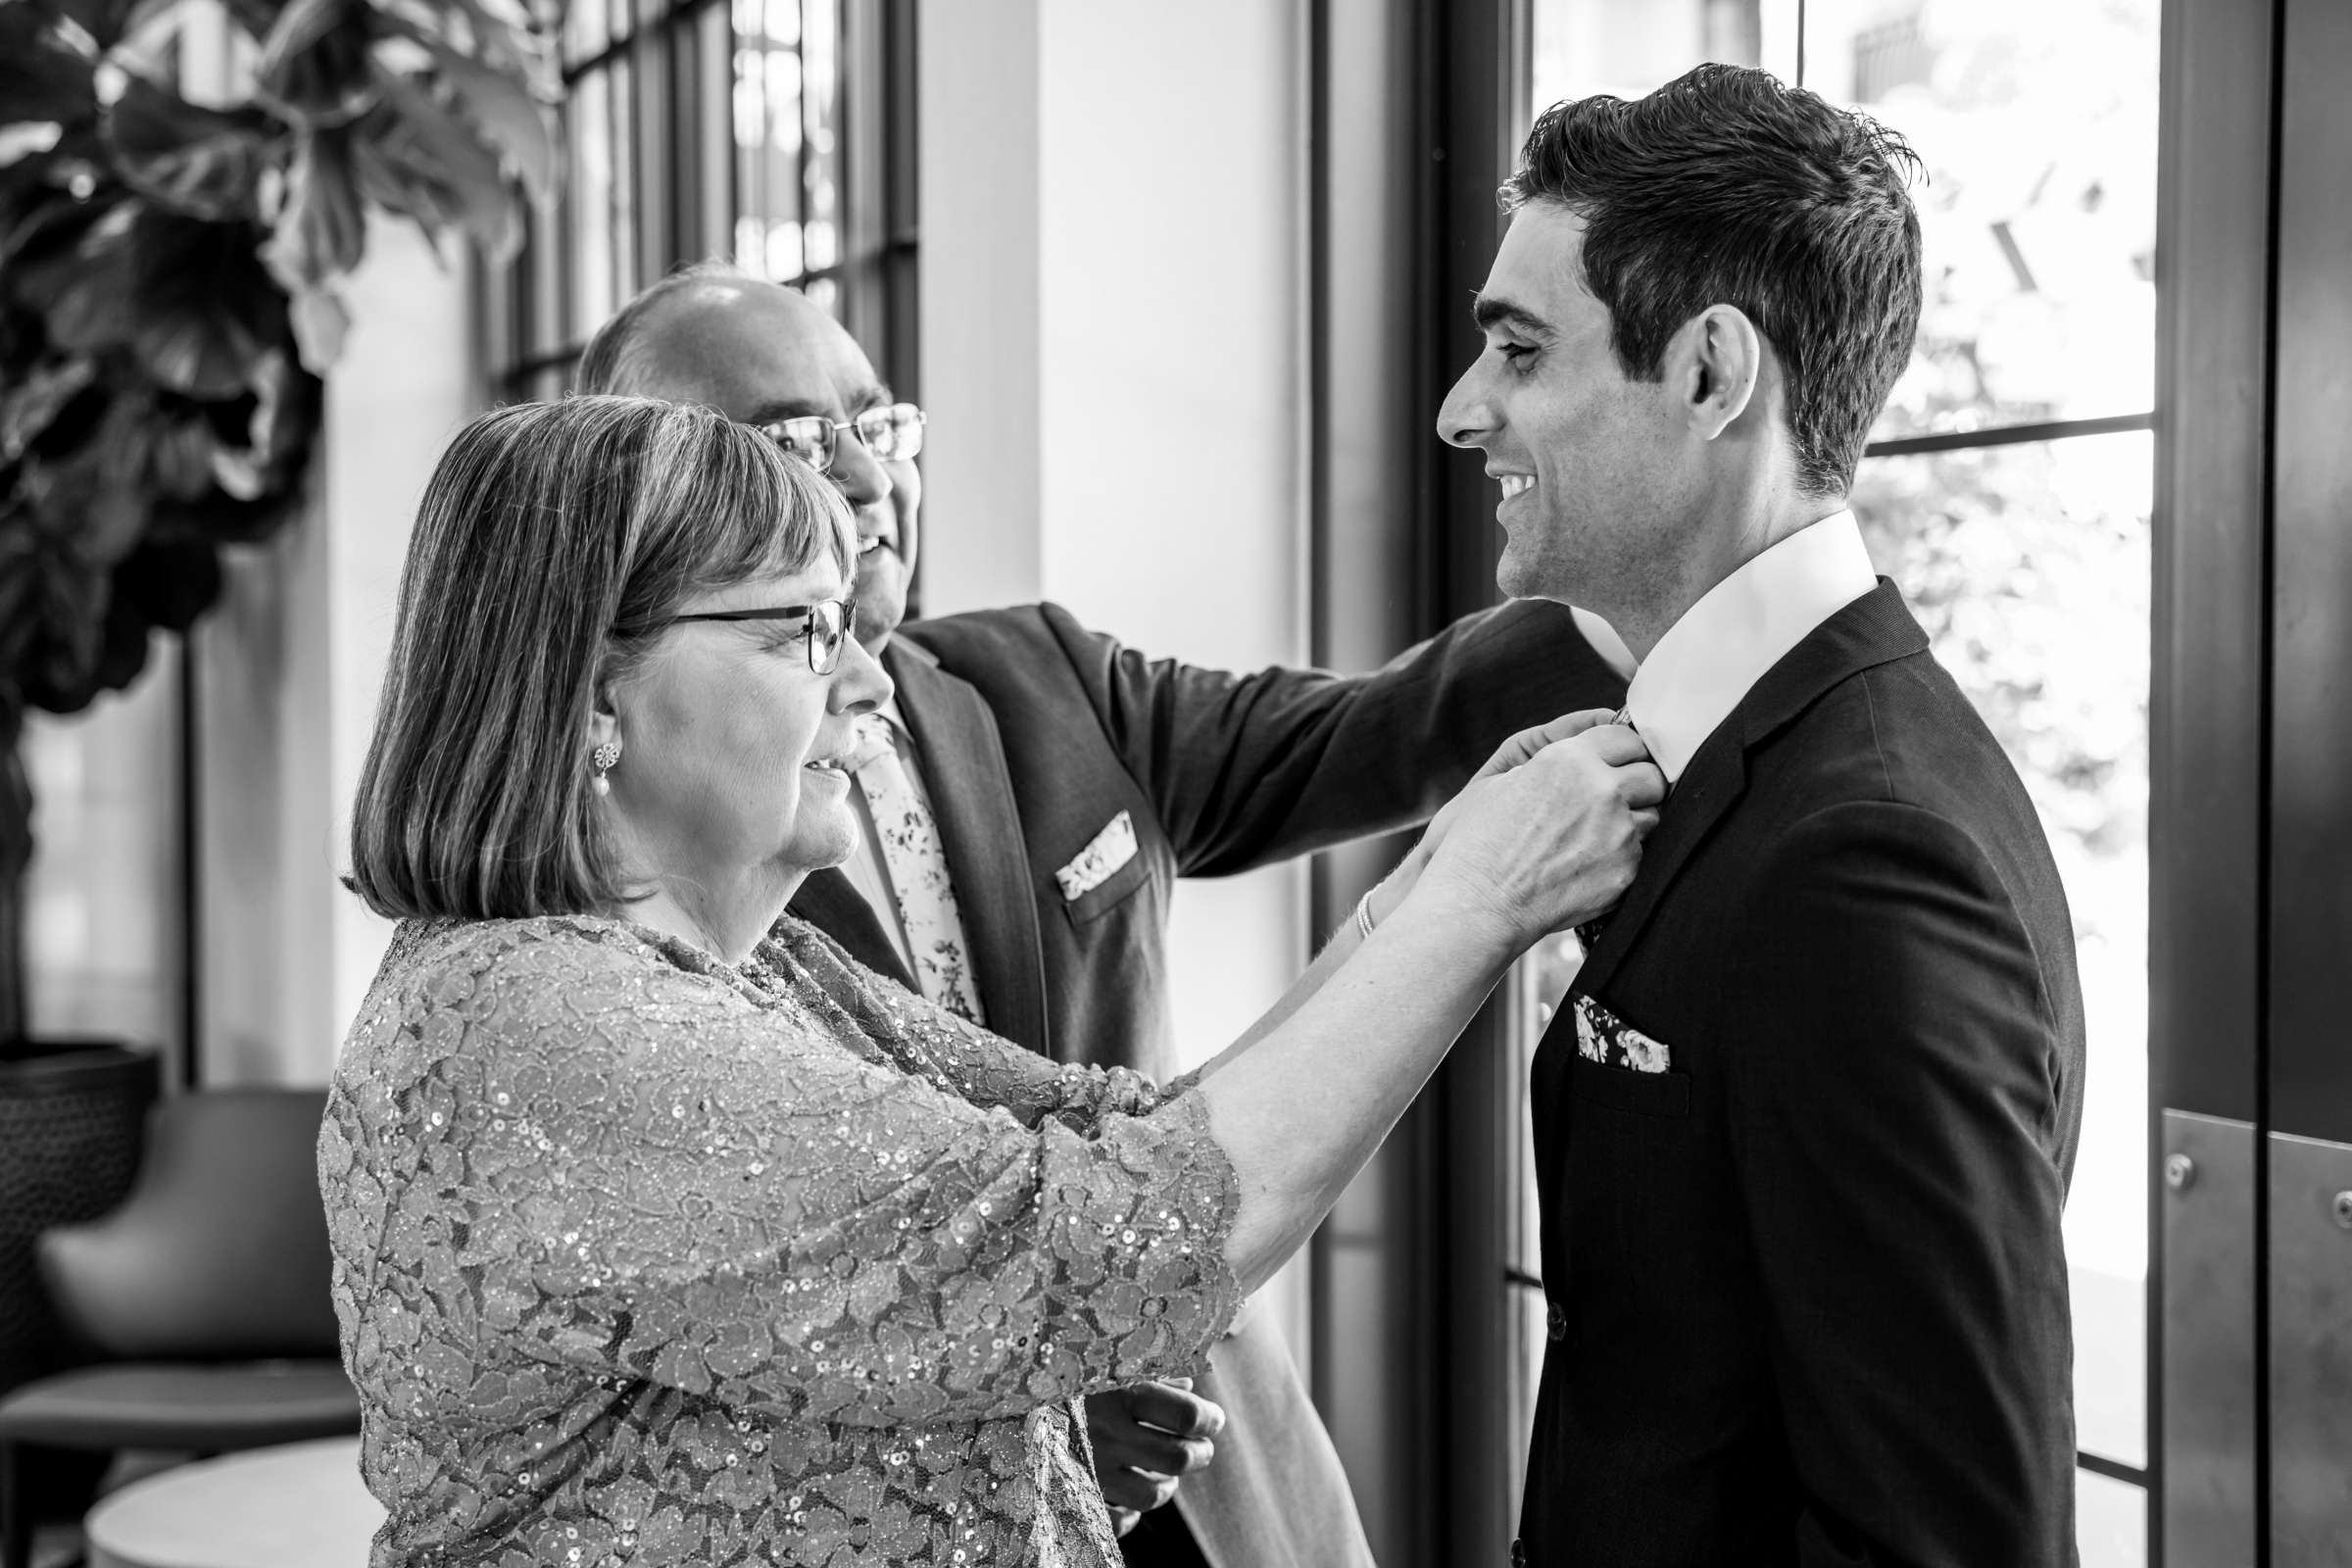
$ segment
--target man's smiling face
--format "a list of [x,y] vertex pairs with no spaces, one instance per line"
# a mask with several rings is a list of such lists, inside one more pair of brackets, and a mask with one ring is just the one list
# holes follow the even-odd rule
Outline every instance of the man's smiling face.
[[[713,407],[739,422],[756,425],[811,414],[839,422],[894,400],[854,339],[823,311],[793,290],[760,280],[715,277],[698,281],[658,305],[643,325],[643,368],[629,378],[629,391]],[[917,548],[921,480],[913,462],[879,463],[852,430],[840,430],[829,475],[856,512],[859,542],[857,637],[877,654],[903,617]]]
[[1677,549],[1678,497],[1690,476],[1676,472],[1685,422],[1665,383],[1629,379],[1611,349],[1609,314],[1584,284],[1581,254],[1584,220],[1561,206],[1538,201],[1516,212],[1474,310],[1485,338],[1484,350],[1445,399],[1437,427],[1444,440],[1483,451],[1502,493],[1495,517],[1507,534],[1496,576],[1506,594],[1573,602],[1609,616],[1647,598],[1663,558]]

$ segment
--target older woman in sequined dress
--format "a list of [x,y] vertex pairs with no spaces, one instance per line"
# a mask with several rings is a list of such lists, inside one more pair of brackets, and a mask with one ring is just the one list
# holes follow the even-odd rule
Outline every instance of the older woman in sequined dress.
[[1173,1085],[1045,1061],[877,978],[782,911],[803,875],[850,854],[850,722],[888,695],[888,678],[850,635],[854,532],[832,489],[766,441],[710,412],[637,399],[586,398],[495,411],[459,434],[426,492],[406,566],[390,667],[354,818],[353,883],[370,906],[403,921],[340,1057],[319,1147],[347,1364],[365,1400],[364,1477],[389,1510],[374,1564],[1024,1564],[1106,1568],[1119,1560],[1073,1400],[1139,1378],[1182,1376],[1368,1157],[1510,958],[1540,935],[1608,906],[1628,880],[1662,785],[1627,731],[1574,719],[1474,784],[1381,893],[1377,927],[1340,939],[1274,1011],[1201,1073]]

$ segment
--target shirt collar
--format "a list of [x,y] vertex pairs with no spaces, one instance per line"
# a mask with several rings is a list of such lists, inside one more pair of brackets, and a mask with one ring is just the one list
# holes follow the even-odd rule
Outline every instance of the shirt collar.
[[1672,625],[1637,669],[1628,690],[1628,715],[1670,784],[1677,782],[1696,752],[1767,671],[1831,615],[1876,588],[1876,576],[1853,514],[1842,510],[1777,542],[1718,583]]

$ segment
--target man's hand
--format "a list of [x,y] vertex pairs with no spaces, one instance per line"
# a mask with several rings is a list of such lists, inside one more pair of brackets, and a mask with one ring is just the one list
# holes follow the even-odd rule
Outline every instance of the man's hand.
[[1141,1383],[1090,1396],[1087,1401],[1089,1429],[1100,1484],[1123,1536],[1135,1521],[1124,1514],[1147,1512],[1172,1499],[1184,1475],[1207,1467],[1214,1455],[1212,1440],[1226,1422],[1222,1407],[1190,1392],[1190,1379],[1159,1383]]

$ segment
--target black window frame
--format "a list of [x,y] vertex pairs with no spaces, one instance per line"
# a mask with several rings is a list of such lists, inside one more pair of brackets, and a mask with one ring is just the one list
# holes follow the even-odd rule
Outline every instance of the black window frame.
[[[563,68],[563,177],[556,200],[527,214],[521,250],[508,266],[485,269],[479,302],[489,390],[501,402],[562,395],[593,326],[634,293],[684,262],[736,258],[736,227],[746,208],[744,150],[733,125],[746,55],[799,54],[800,46],[747,36],[736,24],[743,0],[586,0],[567,9]],[[836,254],[774,280],[792,287],[836,289],[832,308],[902,398],[919,399],[916,0],[800,0],[804,23],[822,12],[836,41],[833,91],[840,133]],[[584,105],[605,93],[600,142],[623,190],[605,242],[614,245],[612,294],[597,320],[583,319],[574,279],[583,231],[573,174],[581,166]],[[805,135],[795,155],[797,187],[805,200],[812,152]],[[583,29],[591,46],[573,50]]]

